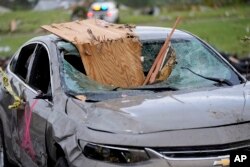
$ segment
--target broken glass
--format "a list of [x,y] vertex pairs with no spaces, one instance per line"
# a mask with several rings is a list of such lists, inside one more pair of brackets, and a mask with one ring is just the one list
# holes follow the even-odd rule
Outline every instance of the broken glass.
[[[213,51],[204,44],[198,40],[194,38],[190,38],[184,39],[176,38],[171,40],[171,45],[174,49],[176,53],[176,59],[177,63],[174,68],[169,78],[164,81],[159,83],[153,84],[155,87],[159,87],[165,85],[171,86],[180,89],[213,86],[217,83],[205,79],[193,74],[189,70],[185,70],[186,67],[197,73],[204,76],[225,79],[230,81],[234,84],[240,83],[239,78],[225,62]],[[79,54],[77,50],[73,44],[63,41],[58,42],[59,49],[64,53],[63,61],[63,71],[62,76],[65,82],[66,88],[74,92],[84,93],[92,91],[107,91],[114,90],[114,87],[102,85],[102,84],[90,79],[86,74],[85,76],[83,64],[81,68],[74,63],[81,61]],[[141,41],[142,45],[142,52],[144,73],[147,74],[150,69],[164,42],[163,40],[148,40],[146,41]],[[74,56],[79,56],[79,61],[70,62],[66,60],[67,55],[71,57]],[[116,90],[123,91],[122,89],[118,89]]]
[[[95,81],[90,79],[89,77],[84,74],[84,68],[81,61],[80,55],[75,46],[68,42],[64,41],[61,41],[57,43],[57,45],[59,49],[63,54],[62,64],[63,66],[63,80],[67,90],[69,90],[75,92],[83,92],[90,91],[107,90],[111,90],[115,88],[111,86],[106,86],[99,83]],[[67,62],[66,58],[67,56],[69,58],[74,61]],[[81,66],[82,64],[82,70],[79,66],[79,62]]]
[[[169,78],[161,84],[166,83],[175,87],[183,88],[202,87],[212,85],[215,83],[213,81],[209,81],[193,74],[189,71],[182,68],[183,67],[189,68],[193,71],[204,76],[225,79],[229,80],[233,78],[238,78],[232,71],[229,66],[224,63],[218,56],[202,43],[200,41],[193,38],[188,39],[171,39],[171,45],[174,49],[176,53],[176,59],[177,63],[172,72]],[[160,40],[158,41],[143,41],[143,48],[142,52],[144,57],[143,67],[145,72],[149,71],[154,61],[164,42]]]
[[114,88],[110,86],[106,86],[99,83],[93,80],[92,80],[82,73],[77,70],[69,63],[65,60],[63,60],[63,66],[64,80],[67,87],[67,89],[68,89],[74,92],[82,92],[104,90],[110,90],[114,89]]
[[189,71],[182,68],[183,67],[187,67],[199,74],[204,76],[218,78],[226,79],[230,80],[233,74],[230,68],[213,52],[199,41],[195,39],[184,40],[182,39],[177,39],[172,41],[172,45],[176,51],[177,57],[177,64],[171,75],[168,79],[168,83],[177,85],[181,87],[198,87],[207,86],[215,83],[213,81],[209,81],[202,78],[193,74]]

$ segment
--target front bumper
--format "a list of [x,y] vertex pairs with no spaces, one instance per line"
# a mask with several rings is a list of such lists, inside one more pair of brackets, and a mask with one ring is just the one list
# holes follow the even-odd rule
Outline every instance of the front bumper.
[[[92,130],[87,129],[85,132],[80,132],[69,141],[65,141],[65,147],[68,148],[64,153],[69,153],[69,165],[78,167],[87,165],[89,167],[122,167],[126,166],[135,167],[212,167],[229,166],[229,155],[235,152],[250,152],[250,130],[249,132],[250,123],[240,124],[236,126],[235,125],[212,128],[208,128],[187,130],[163,132],[156,134],[149,134],[137,135],[115,134]],[[131,164],[107,163],[109,162],[99,161],[87,158],[83,153],[83,150],[88,143],[106,143],[102,145],[129,148],[142,149],[146,151],[149,157],[149,160]],[[80,136],[85,136],[89,140],[80,139]],[[73,149],[72,143],[75,143],[76,147]],[[77,148],[77,154],[72,154],[76,152],[75,148]],[[192,140],[186,140],[190,138],[192,137]],[[80,140],[84,142],[79,142]]]

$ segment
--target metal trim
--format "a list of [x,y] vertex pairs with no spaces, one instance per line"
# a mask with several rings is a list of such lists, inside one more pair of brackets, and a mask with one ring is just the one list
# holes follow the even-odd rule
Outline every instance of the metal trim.
[[212,160],[223,159],[230,158],[230,156],[228,155],[219,156],[215,157],[211,157],[197,158],[173,158],[165,156],[156,151],[149,148],[146,148],[146,150],[151,152],[162,158],[163,158],[169,161],[199,161],[208,160]]
[[167,154],[173,154],[177,153],[175,154],[181,153],[185,153],[183,154],[187,153],[191,153],[189,154],[196,153],[204,153],[219,152],[224,152],[231,151],[239,149],[241,149],[245,148],[250,147],[250,143],[249,145],[241,146],[227,149],[217,150],[206,150],[190,151],[168,151],[170,152],[166,151],[159,151],[160,153]]

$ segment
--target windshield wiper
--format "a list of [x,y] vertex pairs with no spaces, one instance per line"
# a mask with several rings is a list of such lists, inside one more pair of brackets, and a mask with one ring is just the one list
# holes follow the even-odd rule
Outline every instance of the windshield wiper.
[[226,79],[219,78],[209,77],[204,76],[193,71],[189,68],[187,67],[181,67],[181,69],[185,69],[189,71],[195,75],[196,75],[204,79],[205,79],[216,82],[220,84],[225,84],[229,86],[233,86],[233,83]]
[[128,90],[142,90],[157,91],[155,92],[160,91],[175,91],[180,90],[178,88],[170,86],[143,86],[145,87],[140,87],[128,88]]

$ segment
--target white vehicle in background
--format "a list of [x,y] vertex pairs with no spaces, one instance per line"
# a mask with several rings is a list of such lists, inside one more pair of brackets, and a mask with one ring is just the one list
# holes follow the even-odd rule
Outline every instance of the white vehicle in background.
[[119,22],[119,11],[118,4],[116,2],[112,1],[106,1],[100,0],[91,4],[90,8],[89,9],[87,14],[87,18],[95,18],[104,20],[111,23],[115,23]]

